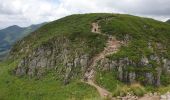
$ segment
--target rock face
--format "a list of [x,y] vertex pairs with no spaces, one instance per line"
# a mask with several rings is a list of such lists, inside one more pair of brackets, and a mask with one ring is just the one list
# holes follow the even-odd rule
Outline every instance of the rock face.
[[163,60],[164,66],[163,64],[164,72],[166,72],[170,73],[170,60],[166,59]]
[[60,73],[62,79],[64,79],[64,82],[67,83],[69,79],[76,76],[77,77],[82,74],[84,69],[86,69],[87,66],[90,59],[89,56],[89,54],[84,52],[85,49],[82,48],[78,49],[71,48],[72,43],[65,38],[60,38],[53,40],[54,41],[42,45],[35,50],[26,57],[23,58],[15,70],[16,75],[20,76],[24,75],[28,75],[31,77],[37,77],[39,78],[49,70],[54,70],[55,68],[56,73]]
[[[55,69],[56,73],[60,73],[62,79],[64,79],[64,83],[66,84],[70,81],[69,80],[80,75],[83,77],[83,75],[88,68],[93,57],[89,57],[91,56],[89,54],[85,52],[83,48],[78,50],[73,48],[70,48],[72,44],[70,44],[71,42],[65,38],[58,38],[60,39],[55,39],[55,40],[46,44],[42,45],[26,57],[23,59],[21,61],[15,70],[16,75],[20,76],[24,75],[28,75],[31,77],[35,77],[35,76],[39,78],[43,76],[43,74],[45,74],[47,70],[51,70]],[[101,59],[97,60],[98,62],[96,66],[95,64],[96,69],[98,66],[100,70],[107,71],[105,70],[110,71],[114,70],[118,73],[117,74],[118,79],[124,82],[129,83],[133,83],[137,81],[140,81],[144,83],[142,84],[149,84],[158,86],[161,84],[160,79],[160,78],[162,71],[170,72],[170,61],[167,59],[162,59],[155,55],[151,55],[150,57],[142,57],[140,61],[138,63],[131,61],[128,57],[114,60],[108,58],[103,56]],[[117,51],[117,48],[111,46],[113,45],[110,44],[114,44],[116,42],[109,42],[106,44],[111,45],[105,50],[104,49],[103,53],[107,53],[107,52],[111,51],[112,48]],[[156,68],[149,63],[150,61],[154,61],[158,63],[162,61],[163,61],[163,66],[160,66]],[[152,71],[148,70],[146,69],[152,69]],[[148,66],[146,67],[142,67],[140,66]],[[134,70],[135,67],[138,70]],[[139,70],[142,69],[144,70]],[[153,71],[154,73],[151,72]]]
[[[127,58],[123,58],[115,60],[112,60],[108,58],[103,58],[105,59],[100,60],[97,66],[102,70],[107,71],[111,71],[115,70],[116,73],[117,71],[117,75],[118,79],[124,82],[129,83],[133,83],[137,81],[139,81],[143,83],[144,84],[149,84],[159,86],[161,85],[160,79],[161,73],[162,75],[163,68],[164,67],[160,66],[156,68],[148,63],[149,59],[150,60],[152,59],[145,58],[145,60],[144,62],[142,57],[141,62],[137,63],[136,63],[132,61]],[[165,68],[169,68],[170,66],[166,66]],[[146,67],[140,67],[142,66],[148,66]],[[131,66],[136,66],[134,67],[129,67]],[[147,70],[150,69],[152,70]],[[166,72],[168,71],[167,69]],[[166,64],[165,62],[164,64]]]

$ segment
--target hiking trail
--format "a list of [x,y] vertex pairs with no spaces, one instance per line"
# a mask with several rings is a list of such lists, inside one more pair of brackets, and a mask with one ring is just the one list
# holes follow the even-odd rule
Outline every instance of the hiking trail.
[[95,84],[94,80],[95,72],[95,67],[97,66],[97,62],[106,57],[106,56],[117,52],[119,47],[120,47],[121,42],[117,40],[116,39],[116,38],[110,35],[109,35],[102,33],[101,34],[100,27],[98,24],[98,22],[94,23],[92,23],[92,30],[90,30],[94,33],[103,35],[108,37],[108,39],[106,45],[106,46],[103,51],[95,56],[92,60],[92,62],[85,73],[85,83],[86,83],[96,88],[102,98],[107,97],[111,97],[111,93],[105,89],[101,87],[96,84]]

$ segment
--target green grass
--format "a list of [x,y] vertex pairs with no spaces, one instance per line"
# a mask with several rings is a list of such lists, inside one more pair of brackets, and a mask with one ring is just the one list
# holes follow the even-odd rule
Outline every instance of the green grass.
[[10,74],[11,66],[15,64],[9,65],[8,65],[4,63],[0,63],[0,100],[88,100],[96,100],[100,99],[99,96],[99,95],[95,88],[88,85],[77,80],[76,80],[68,85],[63,85],[63,83],[55,78],[55,77],[52,72],[43,78],[39,80],[34,79],[30,79],[27,77],[15,77],[15,76]]
[[116,89],[118,83],[119,84],[123,86],[123,83],[122,83],[116,79],[116,76],[115,71],[109,72],[110,71],[106,71],[102,72],[103,71],[98,71],[96,75],[96,79],[95,77],[96,81],[96,83],[102,87],[106,88],[107,90],[112,92],[113,91]]
[[[102,17],[106,17],[112,15],[110,14],[87,14],[85,15],[80,14],[76,15],[73,15],[65,17],[55,21],[49,23],[45,25],[22,40],[20,41],[14,46],[12,51],[15,52],[12,54],[17,55],[19,52],[19,50],[27,45],[29,45],[29,51],[33,50],[44,43],[46,43],[56,38],[57,37],[65,37],[69,39],[70,40],[76,40],[78,39],[82,41],[77,41],[77,43],[79,43],[85,41],[85,44],[86,42],[87,46],[92,47],[91,45],[94,44],[92,50],[94,48],[99,48],[95,46],[98,46],[103,47],[103,45],[105,42],[104,38],[107,38],[102,36],[101,36],[91,33],[91,23],[95,21],[97,19]],[[28,55],[24,53],[22,54],[19,55]],[[24,44],[22,43],[24,40]],[[38,42],[37,40],[38,38]],[[96,40],[97,39],[99,40]],[[101,43],[98,43],[99,42]],[[97,44],[99,45],[96,45]]]

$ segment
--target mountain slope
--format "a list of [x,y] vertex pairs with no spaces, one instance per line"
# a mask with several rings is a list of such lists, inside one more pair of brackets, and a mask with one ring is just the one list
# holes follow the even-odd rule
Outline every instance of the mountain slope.
[[9,59],[12,63],[11,70],[14,75],[22,77],[26,76],[27,77],[39,79],[43,79],[43,77],[47,77],[49,73],[52,74],[55,79],[60,80],[63,84],[67,85],[74,83],[76,79],[79,81],[83,80],[94,86],[99,90],[106,90],[110,93],[115,92],[117,86],[125,84],[132,84],[138,82],[145,86],[149,85],[154,86],[159,86],[163,85],[166,86],[170,84],[169,78],[170,58],[170,25],[166,23],[161,22],[151,19],[128,15],[98,13],[100,14],[84,14],[74,15],[68,16],[47,24],[42,27],[26,37],[15,44],[10,53]]
[[32,25],[28,27],[20,27],[16,25],[11,26],[4,29],[0,30],[0,58],[1,60],[4,56],[5,58],[6,53],[8,53],[12,45],[17,41],[28,35],[30,33],[34,31],[43,25],[45,24],[43,23],[44,24]]
[[165,21],[168,23],[170,23],[170,20]]

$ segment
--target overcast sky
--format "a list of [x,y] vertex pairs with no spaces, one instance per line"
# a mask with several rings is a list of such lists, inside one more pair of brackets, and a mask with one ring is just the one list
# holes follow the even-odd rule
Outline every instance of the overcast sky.
[[27,26],[31,24],[37,24],[43,22],[55,20],[64,16],[72,14],[85,13],[108,12],[113,13],[125,13],[129,14],[142,16],[151,17],[155,19],[164,21],[170,18],[170,0],[0,0],[0,29],[11,25]]

